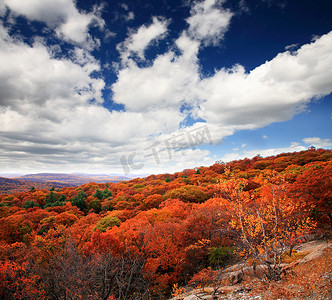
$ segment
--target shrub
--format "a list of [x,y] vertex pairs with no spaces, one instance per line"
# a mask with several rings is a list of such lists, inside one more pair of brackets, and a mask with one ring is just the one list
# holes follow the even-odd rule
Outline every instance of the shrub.
[[119,226],[121,222],[121,221],[119,218],[115,217],[109,215],[103,218],[99,221],[98,222],[94,228],[94,231],[98,229],[100,233],[101,232],[105,232],[108,228],[111,228],[115,226]]
[[25,209],[31,208],[34,207],[39,207],[39,206],[36,202],[28,200],[28,201],[25,202],[23,206]]
[[221,247],[216,247],[210,248],[209,255],[209,263],[211,267],[215,269],[225,266],[225,265],[230,258],[233,251],[234,250],[230,247],[225,247],[219,246]]
[[102,209],[101,202],[100,200],[94,199],[96,200],[92,200],[88,205],[89,210],[90,209],[94,209],[92,210],[96,213],[99,213],[101,210]]

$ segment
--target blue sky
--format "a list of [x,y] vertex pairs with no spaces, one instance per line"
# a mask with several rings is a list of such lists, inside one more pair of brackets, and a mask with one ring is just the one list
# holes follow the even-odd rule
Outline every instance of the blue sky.
[[303,150],[311,146],[331,148],[332,68],[332,2],[324,0],[309,1],[291,0],[237,0],[165,1],[37,0],[0,0],[0,167],[2,172],[73,172],[139,174],[172,172],[203,165],[210,165],[219,160],[227,161],[246,157],[274,155],[278,153]]

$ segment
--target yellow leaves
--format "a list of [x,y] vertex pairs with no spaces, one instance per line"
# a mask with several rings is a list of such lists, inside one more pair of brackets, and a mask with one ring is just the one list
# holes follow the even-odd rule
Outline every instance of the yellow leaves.
[[185,248],[185,252],[207,248],[211,243],[212,242],[208,239],[202,239],[198,241],[194,244],[192,244]]
[[239,226],[238,222],[234,219],[232,219],[229,223],[230,227],[233,228],[238,228]]
[[281,253],[285,243],[289,244],[299,240],[306,231],[306,229],[313,228],[314,224],[310,224],[310,220],[299,217],[299,211],[301,214],[301,204],[292,202],[287,196],[287,186],[284,182],[282,176],[275,176],[275,172],[270,171],[266,171],[261,179],[266,183],[260,190],[260,193],[253,199],[248,193],[244,191],[246,180],[240,179],[232,179],[219,185],[221,197],[223,197],[228,204],[224,206],[231,212],[231,218],[229,222],[230,227],[239,231],[244,245],[248,254],[253,254],[256,258],[264,260],[268,257],[272,257],[277,253]]
[[178,283],[175,283],[172,288],[172,296],[176,298],[177,300],[179,299],[183,299],[183,297],[182,297],[186,291],[187,290],[183,287],[179,287]]
[[260,255],[264,255],[265,254],[265,250],[262,246],[258,246],[257,249]]
[[203,240],[199,240],[196,244],[203,247],[204,246],[208,245],[212,242],[208,239],[201,239]]

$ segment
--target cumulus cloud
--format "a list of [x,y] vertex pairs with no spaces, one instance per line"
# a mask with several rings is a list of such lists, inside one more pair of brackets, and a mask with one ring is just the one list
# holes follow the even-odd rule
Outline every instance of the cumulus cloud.
[[197,1],[191,10],[191,16],[186,20],[189,25],[188,30],[189,34],[192,38],[203,42],[204,45],[208,45],[212,44],[214,45],[218,44],[221,39],[223,39],[225,33],[228,29],[233,14],[230,10],[222,8],[222,3],[225,1],[213,0],[206,0],[202,1]]
[[332,147],[332,143],[331,139],[324,139],[317,137],[311,137],[309,138],[304,138],[303,141],[304,142],[307,144],[312,145],[318,148],[330,148]]
[[281,153],[294,152],[303,151],[307,149],[306,147],[302,146],[298,143],[297,142],[293,142],[287,147],[278,148],[262,149],[248,150],[240,152],[237,151],[232,153],[225,154],[221,160],[226,162],[247,158],[252,158],[258,155],[262,156],[263,157],[274,156]]
[[114,99],[117,103],[124,104],[128,111],[143,111],[152,109],[168,107],[178,111],[185,102],[192,107],[191,114],[204,120],[211,126],[218,128],[215,132],[215,139],[220,141],[222,135],[217,133],[226,131],[226,135],[237,130],[259,128],[275,122],[279,122],[291,119],[294,115],[304,110],[307,104],[312,98],[326,95],[332,92],[332,69],[328,66],[332,65],[332,32],[311,43],[303,46],[295,53],[286,52],[278,55],[273,59],[247,73],[242,65],[237,65],[230,69],[217,70],[215,74],[209,77],[201,78],[197,57],[199,49],[199,42],[193,40],[184,33],[177,39],[176,44],[181,51],[180,56],[171,51],[157,57],[151,66],[142,68],[132,61],[119,72],[117,81],[112,87],[114,94]]
[[134,61],[129,61],[128,66],[119,71],[117,82],[112,86],[115,102],[124,104],[128,111],[142,111],[160,108],[174,108],[178,112],[183,101],[189,99],[195,84],[198,79],[198,67],[195,62],[199,44],[191,41],[187,36],[182,36],[176,41],[183,54],[178,57],[174,52],[170,51],[162,55],[158,56],[150,67],[140,68]]
[[126,17],[125,15],[125,20],[128,21],[134,20],[135,19],[135,15],[134,12],[130,11]]
[[59,59],[53,58],[51,54],[43,44],[36,42],[33,46],[29,46],[21,42],[17,42],[5,34],[5,30],[2,26],[1,30],[3,34],[0,46],[0,61],[1,65],[0,76],[0,104],[20,112],[26,111],[27,106],[31,106],[49,105],[48,109],[54,109],[60,104],[62,105],[56,109],[72,107],[76,105],[85,103],[93,98],[102,103],[101,91],[104,86],[103,80],[99,79],[92,79],[89,75],[94,71],[98,71],[100,67],[98,62],[83,50],[76,49],[72,54],[79,63],[79,65],[68,59]]
[[91,25],[97,26],[101,29],[105,28],[105,23],[100,14],[101,7],[95,6],[92,12],[87,13],[85,12],[81,12],[77,9],[73,0],[56,0],[52,1],[36,0],[27,0],[23,1],[17,0],[3,0],[5,5],[7,6],[14,15],[22,15],[30,20],[44,22],[50,27],[54,29],[58,37],[72,43],[83,46],[90,49],[94,48],[98,45],[98,41],[92,38],[88,32]]
[[247,73],[243,67],[239,65],[235,66],[231,69],[222,69],[216,72],[213,76],[203,79],[200,84],[200,99],[203,99],[198,115],[209,123],[224,125],[233,125],[240,129],[252,129],[265,126],[274,122],[289,120],[297,113],[301,112],[312,98],[327,95],[332,92],[332,50],[332,31],[310,44],[303,45],[296,53],[285,52],[279,54],[273,59]]
[[[241,129],[253,129],[289,119],[303,110],[312,98],[324,96],[332,92],[332,32],[318,38],[310,44],[304,45],[295,52],[280,53],[275,58],[248,72],[240,64],[228,69],[217,70],[210,76],[205,76],[200,72],[199,52],[201,46],[214,45],[220,42],[228,28],[233,13],[222,8],[222,1],[210,0],[195,2],[188,20],[188,28],[179,34],[170,48],[143,67],[138,63],[145,59],[145,50],[167,35],[169,20],[154,17],[150,25],[144,25],[134,31],[117,47],[121,61],[116,82],[111,86],[113,102],[124,105],[125,111],[110,111],[103,106],[105,81],[96,75],[101,70],[100,63],[88,51],[92,46],[85,47],[93,40],[87,29],[94,23],[102,29],[104,25],[97,8],[89,13],[78,11],[72,0],[57,0],[47,5],[41,0],[31,1],[3,0],[11,12],[29,19],[44,22],[62,38],[83,47],[74,47],[67,57],[63,57],[60,47],[50,46],[37,39],[31,46],[9,36],[6,29],[0,24],[0,145],[1,166],[4,171],[27,170],[55,170],[71,170],[92,171],[105,170],[122,172],[123,166],[120,157],[136,153],[135,162],[144,164],[143,172],[161,172],[166,169],[170,171],[212,163],[209,151],[198,149],[201,144],[218,144],[226,137]],[[199,141],[194,146],[178,144],[168,151],[164,141],[174,137],[186,136],[187,132],[206,125],[208,129],[209,139]],[[227,154],[222,160],[238,159],[244,156],[273,155],[282,152],[305,150],[303,146],[295,143],[286,148],[247,151],[244,143],[236,153]],[[303,142],[321,147],[329,147],[332,143],[329,139],[307,138]],[[161,154],[159,163],[154,155],[147,156],[147,150],[157,143]],[[187,128],[184,121],[189,117],[195,120],[194,124]]]
[[139,147],[143,148],[147,146],[147,136],[159,136],[161,133],[175,131],[184,117],[180,111],[165,106],[161,107],[156,106],[146,111],[133,110],[123,111],[110,111],[101,105],[103,101],[102,92],[105,85],[104,80],[91,76],[100,70],[100,64],[85,50],[81,48],[75,48],[69,57],[59,57],[60,53],[49,48],[41,42],[36,42],[31,46],[10,37],[1,24],[0,29],[0,62],[2,66],[0,70],[0,125],[1,131],[0,142],[1,146],[0,153],[1,165],[3,170],[12,171],[16,169],[41,171],[46,163],[53,170],[60,170],[64,168],[75,171],[78,165],[81,170],[90,171],[92,163],[96,171],[101,168],[104,172],[107,165],[112,165],[113,170],[123,171],[119,158],[121,153],[129,153]]
[[[202,150],[198,148],[203,139],[209,138],[206,135],[206,126],[194,129],[180,130],[171,134],[161,136],[156,139],[152,139],[143,143],[138,147],[122,156],[121,159],[123,170],[126,174],[139,170],[144,170],[144,172],[156,172],[163,173],[166,169],[169,173],[188,168],[191,168],[195,165],[203,165],[212,164],[214,160],[209,157],[210,153],[208,150]],[[203,134],[202,138],[199,134]],[[205,136],[203,135],[205,129]]]
[[[0,102],[1,110],[0,127],[3,134],[7,136],[12,136],[13,140],[23,138],[37,143],[44,138],[47,144],[51,136],[61,144],[64,140],[64,136],[58,133],[72,117],[79,108],[86,107],[88,110],[97,107],[97,103],[103,102],[102,93],[105,84],[102,79],[92,78],[90,74],[100,70],[99,64],[86,50],[78,49],[74,50],[71,59],[65,58],[56,58],[52,56],[52,51],[42,44],[37,42],[31,46],[10,38],[4,28],[0,26],[2,31],[0,46],[0,62],[2,66],[0,70]],[[68,131],[73,130],[68,127]]]
[[131,55],[137,56],[139,58],[143,60],[144,58],[144,53],[147,47],[154,41],[159,39],[163,37],[167,31],[168,21],[162,18],[152,17],[152,24],[148,25],[143,25],[139,27],[137,31],[132,32],[126,40],[117,46],[118,51],[121,53],[122,60],[125,62]]
[[[132,59],[118,74],[118,80],[112,87],[115,102],[125,105],[127,111],[137,111],[141,112],[153,109],[168,107],[174,115],[184,104],[191,108],[186,111],[192,117],[206,121],[211,129],[213,139],[217,144],[226,136],[230,135],[239,130],[260,128],[275,122],[279,122],[291,119],[294,115],[303,111],[311,99],[323,96],[332,92],[332,54],[332,32],[321,37],[310,44],[303,45],[298,51],[280,53],[273,59],[259,66],[248,73],[240,64],[228,69],[216,70],[213,75],[205,78],[200,73],[198,54],[201,41],[189,35],[185,30],[175,42],[175,46],[180,50],[180,55],[170,50],[164,54],[160,55],[147,67],[139,67]],[[211,1],[203,4],[209,8]],[[203,5],[202,1],[195,5]],[[174,130],[179,123],[173,125]],[[179,116],[178,120],[185,116]]]
[[6,9],[5,3],[2,1],[0,1],[0,17],[3,17],[5,15]]

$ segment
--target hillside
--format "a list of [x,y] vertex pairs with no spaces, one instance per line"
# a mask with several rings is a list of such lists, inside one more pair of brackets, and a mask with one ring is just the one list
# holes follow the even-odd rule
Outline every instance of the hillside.
[[122,181],[129,180],[129,178],[124,176],[108,175],[104,175],[82,174],[77,174],[55,173],[39,173],[35,174],[29,174],[18,177],[15,179],[20,179],[38,182],[56,182],[60,184],[64,184],[67,186],[77,186],[92,182],[104,183],[109,182],[118,182]]
[[54,173],[40,173],[36,174],[30,174],[24,175],[17,177],[0,177],[0,194],[11,194],[30,190],[33,187],[40,189],[49,189],[53,187],[57,189],[64,187],[78,186],[92,182],[102,183],[113,182],[119,182],[123,181],[130,180],[130,178],[124,176],[116,175],[105,175],[83,174],[76,174]]
[[[151,175],[117,183],[102,183],[90,182],[77,187],[64,187],[58,190],[36,189],[18,193],[0,195],[0,279],[0,298],[5,299],[21,299],[28,295],[30,299],[113,299],[168,299],[173,295],[181,295],[183,287],[199,285],[211,287],[211,281],[230,267],[241,264],[254,270],[261,270],[262,279],[249,275],[251,289],[273,289],[279,298],[287,299],[293,295],[288,289],[295,284],[301,289],[308,289],[303,275],[313,266],[307,263],[293,269],[285,269],[285,264],[299,257],[298,245],[307,240],[331,238],[332,212],[332,150],[312,150],[282,154],[265,158],[258,156],[228,163],[218,162],[209,167],[199,167],[172,174]],[[324,255],[317,263],[320,267],[311,283],[323,295],[327,285],[319,286],[318,276],[332,276],[328,261]],[[243,276],[236,269],[228,284],[233,290],[240,284],[245,284]]]
[[[285,260],[288,263],[283,263],[283,269],[288,271],[283,274],[283,280],[279,282],[270,282],[262,278],[262,272],[257,265],[255,271],[252,266],[246,266],[246,264],[237,264],[220,271],[211,272],[210,278],[205,278],[205,282],[192,282],[189,286],[177,288],[173,290],[174,297],[169,300],[226,299],[310,299],[314,300],[319,299],[331,299],[332,293],[332,283],[329,277],[332,272],[332,242],[328,242],[324,240],[316,240],[303,243],[296,247],[296,252],[290,257],[286,256]],[[241,282],[232,283],[233,278],[241,278]],[[307,273],[310,269],[310,274]],[[234,272],[235,269],[239,270]]]
[[57,189],[59,188],[72,186],[70,185],[72,184],[61,183],[56,181],[40,182],[42,181],[27,180],[12,178],[8,178],[0,177],[0,194],[10,194],[27,191],[31,189],[33,187],[40,189],[48,189],[52,188],[52,186]]

